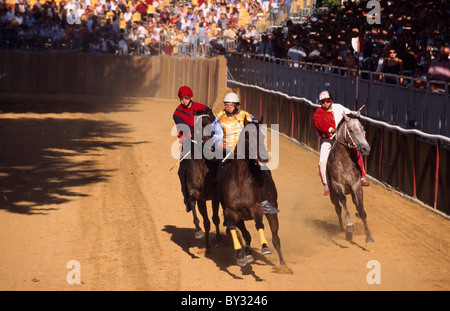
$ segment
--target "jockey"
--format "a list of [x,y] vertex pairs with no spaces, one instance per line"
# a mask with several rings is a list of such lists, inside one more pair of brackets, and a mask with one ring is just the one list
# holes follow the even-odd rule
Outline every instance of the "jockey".
[[[233,153],[236,147],[239,136],[244,127],[244,120],[247,119],[247,121],[253,122],[257,121],[251,114],[243,110],[240,110],[240,101],[239,97],[236,93],[230,92],[225,95],[224,100],[225,108],[219,112],[212,126],[214,145],[225,153]],[[266,187],[266,181],[260,188],[260,193],[262,202],[263,212],[267,214],[275,214],[279,212],[278,208],[273,207],[271,203],[269,202]],[[263,174],[264,178],[271,176],[268,174]],[[219,168],[218,179],[220,179],[220,170]]]
[[[200,103],[192,101],[193,93],[189,86],[182,86],[178,92],[178,97],[180,101],[180,105],[176,109],[173,115],[173,120],[177,126],[178,134],[179,139],[180,137],[180,143],[192,137],[194,128],[194,111],[198,114],[208,114],[211,110],[210,108]],[[189,195],[187,194],[185,182],[185,160],[182,160],[179,166],[178,174],[180,179],[181,187],[182,192],[184,197],[184,202],[186,206],[186,210],[188,213],[191,209],[188,203],[188,199]],[[185,134],[182,130],[181,125],[188,125],[191,131]]]
[[[328,156],[331,148],[335,141],[334,136],[338,125],[341,121],[344,114],[352,113],[349,109],[339,104],[334,103],[328,91],[324,91],[319,94],[319,100],[321,107],[316,110],[313,117],[318,135],[321,139],[321,143],[319,159],[319,166],[320,174],[324,188],[324,195],[327,196],[330,192],[327,184],[326,167]],[[365,172],[363,166],[363,161],[360,153],[356,149],[352,149],[352,156],[355,156],[361,172],[361,180],[362,186],[370,186],[365,177]]]

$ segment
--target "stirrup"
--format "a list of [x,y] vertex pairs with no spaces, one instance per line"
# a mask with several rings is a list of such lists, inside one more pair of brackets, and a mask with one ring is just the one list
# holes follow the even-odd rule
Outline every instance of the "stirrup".
[[263,213],[266,214],[275,214],[279,213],[279,209],[278,209],[274,207],[266,200],[261,203],[262,205]]
[[362,186],[366,187],[369,186],[370,186],[370,184],[366,179],[364,176],[362,179],[361,177],[361,182]]

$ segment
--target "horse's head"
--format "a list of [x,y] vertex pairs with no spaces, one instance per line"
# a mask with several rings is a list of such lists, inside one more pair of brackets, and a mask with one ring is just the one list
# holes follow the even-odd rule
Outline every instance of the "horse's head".
[[[255,159],[259,160],[260,162],[265,163],[269,161],[269,155],[264,145],[264,137],[260,129],[262,122],[263,118],[259,117],[254,121],[249,121],[246,119],[244,119],[244,128],[241,133],[239,138],[238,143],[236,150],[238,158]],[[244,144],[241,143],[244,142]]]
[[213,121],[214,123],[215,117],[211,110],[209,113],[205,114],[199,114],[195,112],[194,113],[194,137],[201,137],[201,142],[205,144],[208,140],[212,138],[212,132],[211,128]]
[[365,132],[363,127],[359,120],[359,112],[355,114],[345,114],[343,119],[341,123],[338,128],[337,136],[337,140],[345,143],[348,147],[352,148],[356,148],[363,156],[367,156],[370,152],[370,147],[367,141],[365,136]]

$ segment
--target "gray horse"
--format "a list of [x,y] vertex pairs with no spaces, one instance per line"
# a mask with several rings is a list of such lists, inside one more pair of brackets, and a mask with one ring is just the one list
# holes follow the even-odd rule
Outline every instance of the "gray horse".
[[361,182],[361,173],[356,162],[356,158],[353,154],[358,150],[362,156],[368,155],[370,151],[370,147],[365,137],[364,129],[359,120],[360,113],[343,115],[344,117],[338,126],[336,133],[336,141],[333,145],[330,151],[327,163],[327,178],[330,189],[330,198],[335,207],[341,228],[344,229],[341,214],[341,203],[344,208],[346,221],[346,225],[345,229],[350,236],[354,230],[354,226],[350,218],[350,214],[348,211],[346,201],[346,195],[351,194],[353,203],[355,204],[359,216],[362,220],[364,224],[366,237],[366,243],[374,242],[367,225],[366,214],[363,204],[363,192]]

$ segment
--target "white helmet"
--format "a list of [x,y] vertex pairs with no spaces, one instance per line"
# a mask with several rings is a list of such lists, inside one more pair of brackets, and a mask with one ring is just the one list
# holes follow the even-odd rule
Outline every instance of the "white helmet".
[[226,94],[223,101],[224,102],[234,103],[239,104],[240,102],[239,96],[235,93],[234,92],[230,92]]
[[326,91],[322,91],[319,95],[319,101],[322,101],[320,100],[331,98],[331,97],[328,91],[324,90]]

